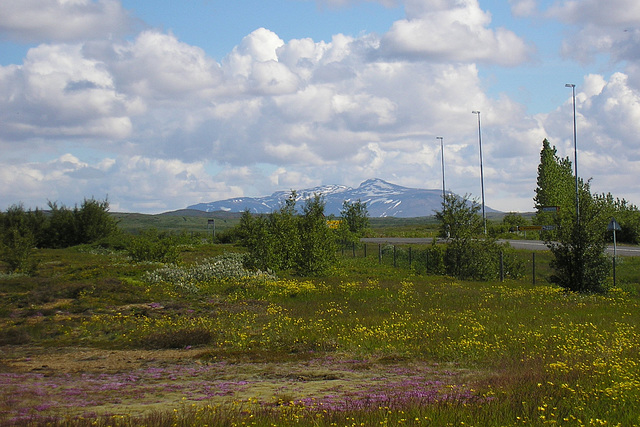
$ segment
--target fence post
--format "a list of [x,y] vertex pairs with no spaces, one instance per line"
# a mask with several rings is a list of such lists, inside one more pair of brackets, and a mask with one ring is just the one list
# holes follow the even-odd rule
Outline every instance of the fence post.
[[427,249],[425,252],[425,268],[427,273],[429,273],[429,252]]
[[379,244],[378,246],[379,252],[378,250],[379,263],[382,263],[382,253],[381,244]]
[[500,279],[502,283],[504,280],[504,254],[502,250],[500,253]]
[[536,283],[536,256],[535,252],[533,253],[532,254],[532,262],[533,266],[532,270],[533,284],[534,286]]
[[353,242],[352,251],[354,259],[356,255],[356,244],[357,243]]
[[368,244],[364,243],[364,258],[368,257],[367,256],[367,245]]
[[412,264],[412,248],[413,247],[409,246],[409,268],[411,268]]
[[396,247],[397,246],[393,245],[393,264],[394,268],[397,266],[396,261]]

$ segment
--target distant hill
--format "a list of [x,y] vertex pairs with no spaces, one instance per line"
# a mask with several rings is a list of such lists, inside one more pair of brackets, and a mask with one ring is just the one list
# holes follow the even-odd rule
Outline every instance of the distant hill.
[[[339,215],[344,201],[354,202],[358,200],[366,204],[370,217],[391,217],[408,218],[434,215],[435,210],[441,210],[442,191],[410,188],[399,186],[380,179],[368,179],[355,188],[339,185],[329,185],[297,190],[297,201],[302,202],[316,194],[320,194],[324,197],[326,214]],[[248,209],[251,213],[270,213],[278,209],[291,193],[290,191],[278,191],[269,196],[235,198],[188,206],[187,209],[209,212],[223,211],[228,212],[242,212]],[[486,207],[486,212],[497,212],[494,210]]]

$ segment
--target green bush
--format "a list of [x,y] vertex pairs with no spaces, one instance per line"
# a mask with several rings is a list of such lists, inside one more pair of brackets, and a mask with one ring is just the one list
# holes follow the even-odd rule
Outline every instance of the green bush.
[[503,261],[503,271],[505,275],[513,278],[521,276],[524,270],[524,265],[518,262],[516,257],[506,247],[499,244],[494,240],[482,234],[483,226],[483,220],[478,213],[480,208],[476,202],[468,200],[468,196],[461,198],[455,195],[446,195],[442,203],[442,210],[436,213],[436,217],[440,222],[440,234],[450,238],[443,255],[444,272],[449,275],[461,279],[490,280],[499,278],[501,257]]
[[554,256],[550,266],[555,270],[550,280],[569,291],[584,293],[605,293],[609,286],[607,281],[611,267],[610,262],[605,252],[606,244],[605,237],[607,224],[609,219],[607,210],[603,208],[602,199],[591,195],[588,182],[580,188],[579,207],[579,221],[574,212],[562,212],[556,217],[557,240],[546,242]]
[[131,238],[127,246],[127,253],[135,262],[151,262],[178,263],[179,259],[179,252],[177,243],[173,236],[166,234],[158,233],[156,229],[151,229]]
[[324,202],[320,195],[315,195],[314,197],[307,200],[303,209],[303,215],[299,218],[298,225],[298,230],[300,241],[300,250],[297,254],[295,268],[297,273],[301,275],[322,275],[327,273],[329,269],[336,261],[336,252],[337,248],[334,236],[327,224],[324,214]]
[[40,233],[43,226],[44,217],[40,211],[25,211],[22,205],[13,205],[7,209],[6,213],[0,213],[0,260],[6,262],[9,272],[15,273],[33,274],[38,263],[33,259],[33,250],[37,245],[36,233]]
[[249,211],[245,211],[241,218],[239,228],[242,244],[248,249],[249,255],[247,263],[250,267],[262,270],[285,271],[292,271],[299,275],[321,275],[326,273],[336,260],[336,236],[328,226],[324,213],[325,202],[320,195],[316,195],[305,202],[302,215],[296,214],[295,205],[297,196],[294,190],[285,203],[278,211],[266,216],[252,216]]
[[445,250],[445,246],[437,244],[436,238],[434,239],[431,245],[422,252],[425,258],[424,262],[426,266],[426,271],[428,274],[439,275],[445,275],[445,265],[444,260]]
[[28,274],[32,274],[36,271],[37,263],[32,256],[35,243],[35,239],[29,229],[22,232],[15,227],[4,232],[2,240],[0,243],[0,250],[1,260],[7,264],[9,272],[14,272]]

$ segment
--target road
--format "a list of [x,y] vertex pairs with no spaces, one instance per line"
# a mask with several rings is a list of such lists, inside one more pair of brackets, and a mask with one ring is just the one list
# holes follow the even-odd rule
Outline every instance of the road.
[[[431,238],[406,238],[390,237],[386,238],[361,238],[362,243],[385,244],[399,245],[408,244],[429,244],[434,240]],[[503,243],[508,242],[514,249],[522,249],[534,251],[539,251],[548,250],[548,248],[543,241],[531,240],[498,240],[498,242]],[[640,247],[636,246],[622,246],[618,245],[616,251],[618,256],[636,256],[640,257]],[[614,250],[613,245],[609,245],[606,250],[606,253],[613,254]],[[438,243],[444,243],[444,240],[440,239]]]

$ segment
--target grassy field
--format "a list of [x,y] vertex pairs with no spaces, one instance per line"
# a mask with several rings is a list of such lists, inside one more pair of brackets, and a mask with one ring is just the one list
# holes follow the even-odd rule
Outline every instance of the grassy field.
[[[449,277],[426,276],[405,264],[396,267],[378,260],[377,254],[344,256],[331,274],[321,278],[276,277],[239,270],[232,255],[242,249],[228,245],[195,244],[182,246],[180,266],[132,262],[124,254],[90,246],[37,251],[39,266],[35,277],[0,274],[0,425],[95,425],[108,426],[167,425],[312,425],[316,426],[427,425],[640,425],[640,340],[639,259],[625,258],[618,268],[618,287],[606,296],[566,294],[547,282],[549,253],[539,253],[536,286],[530,277],[502,282],[461,282]],[[520,253],[528,263],[532,254]]]
[[112,213],[112,215],[118,222],[119,227],[125,232],[136,234],[141,231],[153,228],[163,232],[180,233],[199,233],[211,235],[213,232],[213,225],[208,224],[209,219],[215,220],[215,226],[216,232],[224,232],[238,224],[241,214],[220,212],[210,213],[194,210],[180,210],[156,215],[133,213]]

